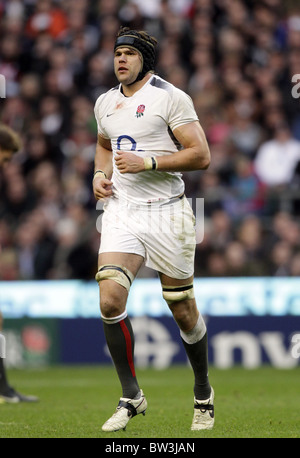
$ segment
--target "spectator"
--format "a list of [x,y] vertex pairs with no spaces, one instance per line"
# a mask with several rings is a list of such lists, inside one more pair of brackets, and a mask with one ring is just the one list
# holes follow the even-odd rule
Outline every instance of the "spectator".
[[247,262],[247,258],[246,251],[242,243],[237,241],[233,241],[226,247],[225,254],[226,264],[227,268],[226,269],[227,275],[232,277],[249,276],[249,265]]
[[238,221],[250,214],[262,215],[265,208],[265,188],[254,173],[252,161],[248,157],[242,156],[237,158],[234,164],[234,173],[230,183],[228,195],[224,200],[224,207],[232,217]]
[[294,139],[289,128],[286,124],[280,124],[275,129],[274,138],[263,143],[258,150],[254,163],[255,172],[262,183],[263,183],[269,187],[289,187],[294,177],[296,167],[300,159],[300,142]]
[[53,252],[55,248],[55,242],[52,237],[47,234],[46,222],[38,213],[34,212],[18,226],[15,236],[16,251],[18,262],[18,268],[20,279],[27,280],[34,280],[47,279],[47,271],[52,268]]
[[271,276],[289,276],[290,272],[292,256],[292,251],[291,247],[286,241],[280,241],[275,244],[271,253],[271,261],[270,272],[269,272]]
[[292,258],[290,265],[290,275],[294,277],[299,277],[300,275],[300,252],[297,252]]
[[206,269],[208,277],[226,277],[229,273],[227,264],[224,253],[216,251],[217,252],[212,252],[209,256],[207,262],[207,269]]
[[[200,121],[206,132],[212,154],[211,166],[206,173],[184,173],[188,197],[205,199],[205,239],[197,246],[196,271],[198,275],[229,275],[227,259],[244,261],[243,273],[269,275],[297,272],[297,261],[300,209],[293,201],[298,198],[300,121],[299,98],[292,98],[292,76],[300,71],[299,13],[280,0],[267,0],[263,2],[190,0],[158,0],[154,2],[106,0],[89,1],[51,0],[2,2],[0,60],[0,73],[6,77],[6,98],[1,99],[0,121],[18,131],[25,145],[0,177],[0,245],[10,261],[15,260],[17,267],[9,270],[23,279],[24,246],[31,244],[35,253],[54,247],[55,258],[37,261],[33,255],[31,276],[41,278],[86,276],[82,269],[70,270],[68,255],[72,252],[78,261],[80,253],[86,253],[87,258],[96,233],[95,225],[85,225],[84,220],[92,221],[96,205],[91,190],[92,163],[96,136],[93,109],[96,98],[116,83],[111,67],[115,34],[121,24],[148,30],[161,39],[156,69],[168,80],[189,93],[193,99]],[[70,238],[69,251],[63,249],[65,256],[59,257],[57,251],[63,240],[57,223],[66,220],[73,222],[68,227],[84,227],[84,243],[78,245],[77,237]],[[273,262],[283,254],[282,243],[293,251],[284,269]],[[22,240],[16,226],[33,227],[32,240]],[[93,279],[92,263],[88,260],[85,274]],[[249,223],[250,214],[256,222]]]
[[33,13],[30,17],[26,25],[26,33],[29,37],[34,39],[42,32],[46,32],[50,34],[53,38],[57,38],[66,30],[68,26],[67,22],[67,18],[64,12],[61,8],[55,6],[55,2],[51,0],[40,0],[35,3],[35,9]]

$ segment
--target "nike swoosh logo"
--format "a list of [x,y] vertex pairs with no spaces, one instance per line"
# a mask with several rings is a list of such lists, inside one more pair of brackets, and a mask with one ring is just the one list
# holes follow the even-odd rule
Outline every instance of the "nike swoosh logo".
[[109,117],[115,114],[116,113],[109,113],[111,114],[107,114],[106,117]]

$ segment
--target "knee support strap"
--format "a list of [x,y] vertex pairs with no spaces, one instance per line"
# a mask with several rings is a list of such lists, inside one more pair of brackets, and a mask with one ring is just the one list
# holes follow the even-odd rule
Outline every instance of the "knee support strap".
[[163,297],[169,305],[173,303],[174,302],[176,302],[188,299],[192,299],[196,296],[194,296],[194,292],[193,283],[191,283],[191,284],[179,286],[170,286],[162,285],[163,295]]
[[134,275],[126,268],[122,266],[116,265],[111,265],[107,264],[99,267],[98,271],[95,278],[98,283],[105,279],[109,279],[114,281],[124,287],[128,292],[134,279]]

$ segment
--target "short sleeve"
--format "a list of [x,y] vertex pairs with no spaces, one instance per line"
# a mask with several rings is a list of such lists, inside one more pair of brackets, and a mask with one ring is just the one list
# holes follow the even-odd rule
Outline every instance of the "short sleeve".
[[101,112],[101,102],[103,98],[102,94],[96,101],[94,108],[95,120],[96,118],[98,134],[105,138],[109,138],[103,127],[101,125],[101,117],[102,119]]
[[191,97],[181,90],[174,88],[174,91],[170,95],[171,99],[171,103],[169,112],[168,123],[172,131],[178,127],[185,124],[196,121],[200,121],[196,113]]

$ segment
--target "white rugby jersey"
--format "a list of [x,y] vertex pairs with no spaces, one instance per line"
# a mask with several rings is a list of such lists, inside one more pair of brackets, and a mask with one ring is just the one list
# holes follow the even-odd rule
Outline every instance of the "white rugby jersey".
[[[111,140],[112,149],[114,157],[118,150],[131,152],[142,157],[151,156],[169,155],[182,148],[172,133],[174,129],[182,125],[198,120],[191,98],[181,90],[154,74],[140,90],[130,97],[125,97],[121,91],[121,84],[100,95],[95,104],[95,116],[97,121],[99,135]],[[114,196],[128,200],[133,203],[144,204],[151,202],[166,201],[184,192],[184,183],[180,172],[145,171],[135,174],[128,173],[120,174],[113,160],[113,172],[112,179]]]

